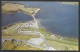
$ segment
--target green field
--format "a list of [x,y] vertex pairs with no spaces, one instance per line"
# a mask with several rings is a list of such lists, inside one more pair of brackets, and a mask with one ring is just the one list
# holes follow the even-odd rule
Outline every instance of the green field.
[[4,5],[4,2],[2,2],[2,12],[4,13],[11,14],[15,14],[19,11],[22,13],[29,15],[31,15],[35,14],[35,11],[39,8],[35,7],[27,7],[26,5],[14,3],[7,3],[6,1]]
[[[30,27],[29,28],[24,27],[22,30],[27,30],[27,31],[38,31],[41,32],[42,35],[44,35],[43,37],[44,37],[45,40],[49,43],[50,46],[53,47],[54,49],[56,49],[56,50],[78,50],[78,39],[74,38],[63,37],[55,34],[55,36],[54,37],[51,35],[51,33],[47,32],[44,28],[39,28],[39,29],[36,29],[36,28],[30,28]],[[26,41],[29,40],[30,38],[39,38],[40,36],[39,35],[32,35],[32,34],[20,34],[20,33],[18,33],[18,30],[22,24],[23,22],[16,23],[10,26],[7,26],[6,30],[4,27],[2,31],[2,38],[14,38],[15,39],[25,40]],[[20,50],[21,49],[25,50],[25,48],[23,49],[22,45],[21,46],[22,48],[19,48],[20,46],[17,47],[15,50],[17,50],[17,49]],[[3,47],[2,50],[4,50],[4,45]],[[40,44],[42,46],[43,43],[42,44]],[[17,28],[18,25],[19,27]],[[12,49],[11,47],[10,49]],[[26,23],[24,22],[24,23]],[[5,30],[3,31],[3,30]],[[63,38],[61,39],[61,38]],[[12,44],[11,44],[12,45]],[[18,48],[19,48],[19,49]]]
[[[70,50],[70,49],[74,50],[78,50],[78,39],[77,38],[73,38],[63,37],[55,34],[54,38],[51,34],[52,33],[47,32],[44,28],[40,28],[39,30],[42,34],[43,36],[44,34],[44,37],[49,44],[51,46],[57,50]],[[60,38],[63,38],[61,41]],[[48,34],[48,35],[47,36],[47,34]]]
[[42,49],[37,47],[33,47],[29,45],[25,46],[23,46],[27,44],[23,43],[22,43],[19,45],[20,42],[15,43],[9,40],[5,41],[2,45],[2,50],[44,50]]

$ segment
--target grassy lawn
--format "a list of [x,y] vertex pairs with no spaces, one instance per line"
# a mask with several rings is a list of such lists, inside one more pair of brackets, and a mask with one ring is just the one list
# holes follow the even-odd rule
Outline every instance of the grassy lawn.
[[66,48],[64,47],[67,47],[67,50],[70,50],[70,48],[73,50],[78,50],[78,46],[68,44],[57,42],[53,40],[54,41],[48,40],[47,41],[51,46],[57,50],[65,50]]
[[45,48],[49,46],[44,42],[40,44],[40,46],[45,47]]
[[28,27],[24,27],[20,30],[23,31],[37,31],[39,29],[35,28]]
[[54,39],[54,40],[50,37],[45,37],[47,36],[44,37],[49,44],[54,48],[58,50],[70,50],[70,49],[74,50],[78,50],[78,42],[76,45],[74,41],[74,44],[73,42],[69,42],[62,40]]
[[[47,41],[51,47],[53,47],[54,49],[56,49],[56,50],[69,50],[72,49],[72,50],[78,50],[78,40],[77,39],[73,39],[73,38],[65,38],[65,37],[63,37],[56,35],[54,37],[52,37],[51,33],[47,32],[45,29],[42,28],[36,29],[36,28],[24,27],[21,30],[23,30],[23,31],[26,30],[26,31],[38,31],[41,32],[42,35],[45,35],[43,36],[45,40]],[[40,37],[40,35],[36,35],[34,34],[33,36],[32,34],[20,34],[17,32],[18,31],[19,27],[17,28],[17,26],[21,26],[22,25],[22,23],[16,23],[16,24],[14,24],[14,25],[10,26],[7,29],[4,29],[5,31],[2,31],[2,38],[14,38],[14,39],[20,39],[20,40],[24,40],[26,41],[29,40],[30,38],[39,38]],[[30,46],[29,47],[27,46],[27,47],[24,46],[23,45],[20,45],[15,48],[15,50],[37,50],[38,49],[38,50],[42,50],[40,48],[32,47]],[[9,42],[3,43],[3,47],[2,50],[7,49],[8,50],[9,49],[9,50],[12,50],[15,47],[14,43],[11,43],[10,41],[8,41]],[[39,45],[43,46],[44,42]],[[8,48],[5,48],[5,47],[10,46]],[[60,38],[63,38],[61,41]],[[8,45],[8,43],[11,45]],[[6,32],[6,31],[8,31]],[[49,34],[47,35],[47,34]],[[7,44],[7,46],[6,45]],[[24,22],[25,23],[25,22]]]
[[22,8],[19,8],[25,12],[31,13],[30,12],[32,13],[38,9],[36,8],[29,7],[31,8],[25,7],[27,8],[21,7]]
[[[70,49],[74,50],[78,50],[78,40],[74,38],[70,38],[62,37],[57,35],[56,34],[53,38],[50,33],[48,33],[45,29],[41,28],[39,29],[38,30],[42,33],[40,34],[44,35],[45,40],[54,48],[57,50],[70,50]],[[61,41],[60,38],[63,38]],[[48,34],[50,35],[45,35]],[[41,45],[42,45],[42,44],[41,43]]]
[[14,43],[9,40],[5,41],[2,45],[2,48],[5,50],[12,50],[16,47]]
[[38,30],[42,35],[46,35],[48,33],[45,29],[41,28],[38,29]]
[[[19,11],[26,14],[31,15],[35,13],[35,11],[39,8],[29,7],[28,7],[25,5],[14,3],[16,4],[12,3],[4,3],[6,4],[2,5],[2,12],[4,13],[11,14],[9,13],[13,14],[18,12]],[[25,8],[25,6],[26,6],[26,7]]]
[[25,45],[20,45],[16,47],[15,50],[43,50],[43,49],[36,47],[31,47],[30,45],[24,46]]
[[[2,45],[2,50],[44,50],[42,49],[37,47],[33,47],[29,45],[24,44],[26,43],[21,43],[21,45],[17,45],[17,47],[15,43],[9,40],[5,41]],[[25,45],[27,46],[24,46]]]
[[[5,28],[3,32],[2,30],[2,35],[11,35],[15,34],[13,35],[18,34],[18,29],[22,24],[20,22],[19,24],[15,24],[11,26],[6,29]],[[19,26],[19,27],[18,28],[18,26]]]
[[2,7],[2,12],[6,12],[7,13],[11,11],[18,11],[19,9],[19,4],[15,4],[9,3],[5,3]]
[[23,40],[27,41],[28,40],[31,38],[39,38],[41,36],[37,35],[32,35],[28,34],[28,35],[23,36],[25,35],[18,35],[14,36],[16,35],[12,36],[2,36],[2,38],[11,38]]

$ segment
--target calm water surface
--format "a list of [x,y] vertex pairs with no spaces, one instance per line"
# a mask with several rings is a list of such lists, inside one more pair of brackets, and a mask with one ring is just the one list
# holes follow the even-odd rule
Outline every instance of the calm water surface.
[[[74,5],[60,4],[62,3],[52,2],[29,2],[31,1],[25,2],[15,2],[15,1],[12,3],[20,3],[34,7],[38,7],[41,8],[41,12],[36,15],[36,18],[41,20],[40,24],[42,25],[39,27],[45,27],[46,30],[52,33],[58,34],[63,36],[72,37],[76,37],[77,39],[78,35],[78,6]],[[9,24],[14,23],[20,21],[30,21],[34,19],[32,17],[21,13],[18,13],[14,15],[2,14],[2,24],[3,26]]]

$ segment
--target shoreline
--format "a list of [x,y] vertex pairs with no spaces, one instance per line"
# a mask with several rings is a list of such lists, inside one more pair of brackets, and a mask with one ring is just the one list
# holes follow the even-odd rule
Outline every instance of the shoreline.
[[77,2],[57,2],[60,3],[70,5],[77,5],[78,7],[79,3]]
[[[78,39],[78,37],[68,37],[60,35],[55,33],[50,33],[52,32],[47,31],[45,27],[39,27],[42,28],[53,35],[54,35],[67,38]],[[38,24],[39,24],[37,19],[35,19],[36,23],[36,28],[40,29],[39,28]]]
[[[48,38],[51,38],[52,36],[54,36],[54,38],[56,37],[54,35],[49,36]],[[71,38],[68,38],[65,41],[67,41],[68,40],[71,41]],[[48,35],[45,35],[41,33],[44,37],[45,38],[45,36],[48,36]],[[63,38],[63,41],[65,37],[60,37]],[[49,41],[47,39],[44,40]],[[45,33],[45,31],[42,32]],[[58,36],[56,36],[57,38]],[[54,39],[53,41],[55,41]],[[59,39],[56,39],[59,40]],[[20,22],[21,23],[21,22]],[[23,22],[22,23],[23,23]],[[17,23],[16,23],[17,24]],[[19,23],[18,24],[19,24]],[[15,25],[15,24],[14,24]],[[38,25],[38,24],[37,24]],[[40,28],[39,28],[40,29]],[[49,34],[50,35],[50,34]],[[73,41],[72,41],[73,42]],[[49,42],[48,42],[49,43]],[[52,47],[52,46],[51,47]],[[54,47],[53,48],[54,48]]]
[[[18,23],[22,23],[29,22],[31,21],[18,21],[20,22],[16,22],[11,24],[9,24],[1,27],[4,29],[5,27],[9,27]],[[44,31],[50,32],[48,31],[47,31],[45,27],[40,27],[37,25],[41,22],[38,23],[38,19],[36,19],[36,28],[41,29],[39,28],[46,30]],[[53,34],[54,37],[54,35],[59,36],[66,38],[74,39],[78,39],[79,38],[69,37],[68,37],[57,34],[53,33],[55,34],[51,33]]]
[[[13,14],[17,14],[15,13],[20,12],[31,16],[36,14],[40,9],[41,8],[35,7],[30,7],[26,5],[18,3],[5,2],[4,3],[6,4],[2,5],[2,10],[3,8],[2,13]],[[9,8],[8,5],[10,5],[10,7],[12,7],[12,6],[16,8],[16,9],[13,8]],[[6,8],[6,9],[5,10],[5,8]]]
[[[61,36],[57,34],[52,34],[52,33],[47,31],[45,27],[44,28],[40,29],[40,27],[39,27],[39,22],[38,21],[39,19],[36,19],[35,15],[37,14],[37,12],[41,9],[37,9],[36,11],[34,11],[36,13],[29,15],[32,16],[33,20],[29,21],[28,22],[32,22],[32,23],[27,23],[27,21],[25,22],[23,21],[23,22],[20,22],[18,23],[16,22],[14,24],[11,24],[6,27],[8,29],[9,27],[13,26],[13,27],[16,26],[16,27],[19,26],[19,27],[22,27],[22,26],[24,23],[27,23],[26,25],[28,24],[30,26],[32,27],[31,25],[33,24],[33,27],[37,28],[38,30],[37,31],[39,31],[39,34],[36,35],[40,35],[41,38],[44,40],[44,42],[46,42],[47,45],[49,45],[49,46],[47,50],[57,50],[59,46],[57,46],[57,45],[63,45],[64,48],[66,49],[65,47],[66,45],[72,45],[73,47],[74,45],[78,45],[74,43],[79,43],[75,40],[75,38],[74,39],[72,39],[68,37]],[[21,26],[19,25],[16,26],[16,24],[20,24],[20,23],[23,24]],[[23,12],[22,13],[28,15],[28,13],[27,14]],[[15,29],[15,28],[11,28],[11,29]],[[2,31],[6,29],[2,29]],[[9,31],[10,29],[5,31]],[[33,40],[36,41],[37,39]],[[63,44],[66,44],[66,45],[63,45]],[[71,47],[67,46],[68,47],[71,48]],[[28,30],[26,30],[27,32]],[[56,46],[55,44],[57,44]],[[14,32],[14,31],[11,31]],[[30,25],[30,24],[32,24]],[[18,30],[20,30],[18,29]],[[30,31],[32,31],[30,30]],[[12,35],[10,34],[10,35]],[[64,35],[66,35],[64,34]],[[29,37],[31,37],[29,36]],[[38,41],[40,41],[38,40]],[[38,42],[38,43],[40,43]],[[58,42],[56,43],[56,42]],[[24,23],[23,23],[24,22]],[[26,26],[27,27],[27,26]],[[17,29],[17,28],[16,28]],[[54,29],[55,30],[55,29]],[[17,31],[17,30],[16,31]],[[34,30],[35,31],[35,30]],[[16,32],[15,32],[16,33]],[[30,33],[31,33],[31,32]],[[33,32],[32,32],[33,33]],[[54,33],[54,32],[53,33]],[[13,34],[13,33],[12,33]],[[16,34],[17,35],[17,34]],[[4,36],[4,35],[3,35]],[[26,37],[27,38],[27,37]],[[35,37],[34,38],[35,38]],[[32,39],[31,39],[32,40]],[[32,42],[32,41],[31,41]],[[36,44],[36,43],[35,44]],[[57,43],[58,43],[58,44]],[[62,43],[62,44],[61,44]],[[62,47],[62,46],[61,46]],[[57,48],[56,48],[57,47]]]

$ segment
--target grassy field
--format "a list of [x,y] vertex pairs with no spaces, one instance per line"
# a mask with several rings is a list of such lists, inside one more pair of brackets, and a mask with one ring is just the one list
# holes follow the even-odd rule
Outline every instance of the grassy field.
[[[20,34],[20,33],[18,33],[18,30],[22,24],[22,22],[21,23],[16,23],[12,25],[7,26],[6,30],[4,27],[2,31],[2,38],[13,38],[13,39],[25,40],[26,41],[29,40],[30,38],[40,38],[40,35],[35,35],[35,34],[33,35],[33,34]],[[7,41],[2,44],[2,50],[43,50],[44,49],[38,48],[38,47],[31,47],[31,46],[27,45],[27,47],[23,46],[22,44],[17,46],[17,47],[15,47],[16,44],[13,43],[13,42],[10,41]],[[27,28],[28,30],[32,30],[35,31],[34,28],[33,29],[32,28],[30,29],[30,28]],[[24,22],[24,23],[27,23],[27,22]],[[18,26],[19,26],[19,27]],[[24,29],[24,28],[23,29]],[[15,47],[15,48],[14,48]]]
[[[17,24],[17,23],[9,27],[6,28],[8,29],[2,30],[2,35],[14,35],[18,34],[18,28],[22,25],[22,23]],[[19,27],[18,27],[18,26],[19,26]]]
[[[45,39],[49,44],[49,45],[53,47],[54,49],[59,50],[78,50],[78,39],[74,38],[63,37],[55,34],[55,36],[52,36],[49,32],[48,33],[45,29],[41,28],[39,30],[42,34],[42,36],[43,34]],[[62,41],[61,39],[62,37]]]
[[[76,38],[67,38],[67,37],[62,37],[62,36],[56,35],[56,34],[53,36],[51,35],[51,33],[48,32],[44,28],[34,29],[34,28],[27,28],[25,27],[23,28],[23,30],[28,30],[28,31],[31,30],[31,31],[38,31],[41,32],[42,35],[45,35],[43,36],[44,38],[49,43],[50,46],[53,47],[54,49],[56,49],[56,50],[78,50],[78,40]],[[17,26],[21,26],[23,24],[20,22],[20,23],[15,23],[14,25],[12,25],[6,28],[6,29],[3,28],[4,31],[2,31],[2,38],[14,38],[15,39],[25,40],[25,41],[29,40],[30,38],[39,38],[40,36],[39,35],[32,35],[32,34],[20,34],[17,32],[18,31],[19,27],[17,28]],[[20,49],[22,50],[22,49],[25,50],[26,48],[25,47],[21,45],[21,46],[18,46],[18,47],[17,46],[15,50],[20,50]],[[44,43],[40,44],[42,47]],[[4,46],[2,50],[4,50]],[[27,48],[27,50],[30,50]],[[21,47],[21,48],[19,48],[19,47]],[[33,50],[33,48],[31,48]],[[9,48],[12,49],[12,48]],[[63,38],[61,39],[61,38]],[[25,23],[25,22],[24,22]],[[19,48],[19,49],[18,49]],[[24,48],[24,49],[23,48]],[[35,49],[34,50],[35,50]]]
[[41,36],[37,35],[31,35],[29,34],[25,36],[24,35],[20,35],[12,36],[2,36],[2,38],[10,38],[23,40],[27,41],[28,40],[31,38],[39,38]]
[[[54,48],[58,50],[68,50],[72,49],[73,50],[78,50],[78,42],[68,41],[66,41],[63,39],[64,40],[54,39],[50,37],[45,37],[47,36],[44,37],[49,44]],[[66,49],[66,48],[67,48],[68,49]]]
[[14,50],[44,50],[42,49],[37,47],[33,47],[29,45],[25,46],[24,47],[25,43],[20,44],[22,45],[17,46]]
[[14,43],[8,40],[6,41],[2,44],[2,50],[13,50],[16,46]]
[[31,15],[35,13],[35,12],[38,8],[31,7],[27,7],[26,5],[15,3],[6,3],[2,5],[2,12],[5,13],[10,14],[14,14],[18,12],[19,11],[22,13],[24,13],[28,15]]
[[[41,35],[37,35],[33,34],[35,35],[29,34],[22,34],[18,33],[18,30],[22,24],[23,23],[15,23],[15,24],[11,26],[6,29],[2,30],[2,38],[13,38],[17,39],[26,40],[26,41],[30,39],[31,38],[39,38],[40,36]],[[28,28],[26,29],[35,31],[35,29],[33,28]],[[18,26],[19,26],[19,27],[18,28]],[[24,28],[23,27],[23,29],[24,29]]]
[[23,31],[38,31],[38,29],[29,27],[24,27],[20,30]]
[[9,3],[5,3],[2,7],[2,11],[3,13],[7,13],[10,14],[11,13],[12,15],[12,11],[17,12],[19,9],[19,4],[15,4]]
[[25,7],[21,5],[18,7],[20,7],[20,11],[25,14],[29,15],[33,15],[38,8],[30,7]]
[[[2,45],[2,50],[44,50],[42,49],[37,47],[33,47],[29,45],[24,44],[26,43],[21,43],[21,44],[16,46],[16,43],[13,42],[9,40],[5,41]],[[25,47],[25,45],[26,45],[26,46]]]

